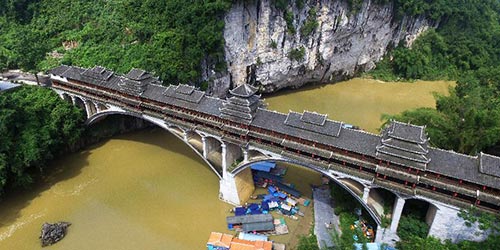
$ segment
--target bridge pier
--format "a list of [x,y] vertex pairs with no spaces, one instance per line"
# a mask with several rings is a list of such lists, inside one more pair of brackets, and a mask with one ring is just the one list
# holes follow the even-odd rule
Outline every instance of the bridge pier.
[[223,176],[224,180],[226,178],[228,174],[227,169],[227,147],[225,143],[223,143],[221,144],[222,152],[222,166]]
[[364,203],[368,203],[369,194],[370,192],[370,188],[366,186],[365,186],[363,190],[363,194],[362,199]]
[[434,203],[429,209],[426,220],[431,222],[429,230],[429,235],[444,240],[448,239],[455,243],[463,240],[478,241],[484,241],[491,232],[487,231],[481,230],[477,222],[468,227],[465,224],[464,219],[458,216],[460,209],[456,207],[445,204]]
[[391,232],[396,233],[404,206],[405,202],[405,199],[398,196],[397,195],[394,204],[394,206],[392,214],[392,218],[390,228]]
[[207,136],[202,136],[203,153],[202,153],[204,158],[207,159],[208,157],[208,143],[206,137]]
[[252,173],[250,168],[247,168],[236,175],[229,174],[231,173],[224,172],[223,177],[220,181],[220,185],[219,198],[224,201],[234,205],[241,205],[244,201],[248,200],[255,189]]
[[243,148],[243,162],[245,163],[249,162],[249,153],[247,148]]

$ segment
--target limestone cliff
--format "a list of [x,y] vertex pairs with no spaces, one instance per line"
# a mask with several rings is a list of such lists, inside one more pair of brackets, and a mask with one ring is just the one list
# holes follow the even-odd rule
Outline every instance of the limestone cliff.
[[365,0],[358,11],[351,11],[346,0],[304,0],[304,6],[296,6],[297,1],[292,1],[286,10],[276,8],[274,1],[258,0],[239,0],[233,2],[233,6],[225,17],[225,56],[227,64],[227,76],[211,77],[215,81],[210,90],[217,95],[224,95],[228,88],[245,83],[250,83],[261,88],[262,92],[272,92],[285,87],[298,87],[311,82],[332,82],[348,78],[359,72],[370,70],[384,55],[389,47],[396,45],[402,40],[408,45],[421,33],[434,24],[422,17],[410,17],[394,18],[392,4],[380,5],[370,0]]

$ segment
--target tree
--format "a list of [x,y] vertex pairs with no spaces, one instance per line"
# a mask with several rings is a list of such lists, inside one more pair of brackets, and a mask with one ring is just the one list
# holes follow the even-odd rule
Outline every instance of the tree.
[[50,90],[37,87],[24,86],[12,91],[0,94],[0,149],[0,193],[7,187],[26,187],[33,182],[33,174],[39,171],[43,171],[46,162],[62,152],[66,151],[69,147],[78,141],[83,130],[84,115],[82,111],[61,99],[57,94]]

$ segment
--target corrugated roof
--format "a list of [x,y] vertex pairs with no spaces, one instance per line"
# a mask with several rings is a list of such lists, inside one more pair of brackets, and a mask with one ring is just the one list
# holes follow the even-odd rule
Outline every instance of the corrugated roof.
[[273,218],[271,214],[258,214],[256,215],[252,215],[234,216],[230,216],[226,218],[227,223],[230,224],[241,224],[248,223],[267,222],[272,222]]

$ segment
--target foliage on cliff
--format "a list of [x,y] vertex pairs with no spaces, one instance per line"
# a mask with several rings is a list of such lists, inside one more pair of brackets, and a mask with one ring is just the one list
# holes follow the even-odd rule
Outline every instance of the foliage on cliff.
[[219,70],[225,67],[223,59],[223,37],[222,32],[224,25],[222,16],[230,6],[230,0],[186,1],[171,0],[167,1],[153,0],[142,1],[120,0],[75,1],[71,0],[0,0],[0,6],[7,6],[0,9],[0,69],[21,67],[26,70],[45,70],[61,63],[89,67],[96,65],[104,66],[125,73],[133,67],[142,68],[155,72],[167,83],[184,83],[195,82],[200,79],[202,61],[207,58],[216,63]]
[[[427,125],[427,130],[431,138],[431,143],[439,147],[449,149],[468,154],[475,154],[480,151],[484,151],[499,143],[500,133],[500,90],[500,67],[498,63],[500,59],[500,2],[495,0],[475,1],[469,1],[447,0],[436,16],[440,16],[440,24],[438,28],[427,32],[415,41],[411,48],[400,46],[393,50],[383,61],[378,64],[376,69],[370,74],[377,78],[387,80],[410,79],[422,79],[426,80],[447,79],[458,81],[456,88],[451,91],[450,96],[437,96],[436,109],[421,109],[406,111],[399,115],[385,118],[393,118],[419,125]],[[432,15],[433,11],[422,14]]]
[[45,163],[74,143],[80,138],[83,128],[84,115],[82,111],[59,98],[53,91],[44,88],[23,86],[15,90],[0,94],[0,195],[6,186],[28,186],[33,180],[33,173],[43,171]]

